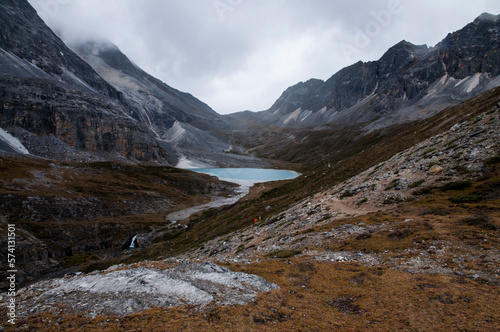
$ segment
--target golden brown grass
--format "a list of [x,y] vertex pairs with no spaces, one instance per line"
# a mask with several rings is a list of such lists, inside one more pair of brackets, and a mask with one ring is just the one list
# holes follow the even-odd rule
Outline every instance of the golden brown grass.
[[[284,159],[290,162],[304,162],[303,175],[295,180],[259,187],[250,200],[243,200],[232,206],[207,211],[191,220],[189,229],[185,235],[162,245],[159,250],[151,249],[152,258],[160,251],[168,250],[177,253],[196,247],[207,241],[250,225],[256,217],[272,218],[290,206],[318,192],[341,182],[379,163],[425,139],[449,129],[456,123],[472,119],[482,113],[490,111],[498,102],[500,88],[496,88],[459,105],[446,109],[432,117],[407,124],[393,126],[369,133],[364,133],[357,127],[338,131],[334,128],[323,130],[315,130],[304,133],[309,138],[302,144],[294,144],[285,145],[276,138],[259,146],[256,150],[269,151],[265,156]],[[293,156],[303,156],[299,160]]]
[[280,289],[261,295],[253,302],[245,306],[229,306],[199,310],[194,308],[152,309],[125,317],[98,317],[93,319],[80,316],[57,317],[47,314],[39,315],[17,323],[20,329],[25,327],[31,330],[56,331],[229,331],[287,331],[295,329],[300,331],[357,330],[393,331],[398,329],[424,331],[467,330],[494,331],[500,322],[500,300],[498,287],[476,282],[460,277],[410,274],[382,267],[368,267],[352,263],[321,263],[296,259],[264,261],[244,267],[231,265],[231,269],[257,274],[279,285]]
[[[95,197],[111,204],[117,204],[121,201],[133,198],[148,197],[147,193],[157,193],[169,198],[175,203],[179,204],[185,201],[185,205],[206,201],[201,195],[210,193],[209,183],[221,182],[202,174],[169,167],[125,164],[113,162],[75,163],[60,162],[24,157],[6,157],[0,163],[0,177],[3,181],[0,185],[1,194],[32,195],[67,198],[90,197]],[[34,174],[39,174],[39,180]],[[48,164],[53,164],[51,168]]]
[[[224,264],[232,270],[255,274],[279,285],[280,289],[260,295],[248,305],[199,308],[181,307],[166,309],[156,308],[124,317],[97,317],[93,319],[81,315],[56,317],[47,313],[28,318],[18,324],[19,329],[54,331],[181,331],[328,331],[332,330],[353,331],[450,331],[495,331],[500,325],[500,292],[498,283],[466,275],[446,275],[435,273],[408,273],[392,268],[388,265],[368,266],[353,262],[320,262],[307,255],[275,256],[284,258],[263,258],[260,262],[249,264]],[[441,260],[449,268],[478,270],[494,275],[499,266],[482,259],[457,263],[454,258],[470,254],[491,254],[500,248],[499,229],[482,228],[481,224],[464,224],[463,219],[480,210],[494,226],[500,226],[500,199],[490,183],[496,183],[500,167],[493,166],[487,176],[472,183],[469,188],[444,192],[436,190],[423,199],[404,204],[386,211],[340,220],[315,228],[315,232],[326,231],[343,224],[360,224],[371,225],[390,224],[391,228],[363,237],[352,236],[336,244],[327,241],[312,249],[337,251],[361,251],[405,260],[417,256],[422,250],[431,255],[430,241],[446,242],[451,249]],[[489,187],[491,197],[478,204],[454,204],[449,199],[464,193],[479,191]],[[158,262],[156,268],[172,267]],[[419,249],[414,253],[407,253],[404,249]]]
[[[114,263],[123,262],[122,257],[117,256],[132,235],[142,232],[149,232],[160,227],[167,228],[171,225],[164,217],[170,211],[208,202],[213,187],[221,183],[218,179],[201,174],[169,167],[125,164],[114,162],[74,163],[52,161],[27,157],[3,157],[0,162],[0,193],[2,210],[1,214],[7,223],[15,223],[19,232],[28,232],[46,245],[54,257],[61,257],[59,261],[67,267],[79,266],[87,271],[100,268],[105,268]],[[26,204],[31,197],[39,198],[43,203]],[[18,266],[23,267],[24,257],[22,251],[18,257]],[[6,223],[0,223],[0,229],[5,230]],[[101,261],[102,257],[117,257]],[[225,184],[229,188],[234,184]],[[27,256],[27,261],[33,259]]]

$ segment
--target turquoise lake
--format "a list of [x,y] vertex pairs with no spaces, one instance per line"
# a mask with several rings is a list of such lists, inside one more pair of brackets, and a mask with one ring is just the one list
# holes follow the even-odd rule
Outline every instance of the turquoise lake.
[[198,168],[196,169],[189,169],[192,171],[212,175],[217,177],[222,180],[234,182],[245,182],[247,181],[257,183],[257,182],[262,182],[293,179],[299,176],[301,173],[289,170],[274,169],[252,168]]

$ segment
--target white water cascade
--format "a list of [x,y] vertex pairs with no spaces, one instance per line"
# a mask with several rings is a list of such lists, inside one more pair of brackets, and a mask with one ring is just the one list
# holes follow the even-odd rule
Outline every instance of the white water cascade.
[[136,245],[136,241],[137,235],[135,235],[132,239],[130,244],[129,247],[130,248],[136,248],[135,243]]

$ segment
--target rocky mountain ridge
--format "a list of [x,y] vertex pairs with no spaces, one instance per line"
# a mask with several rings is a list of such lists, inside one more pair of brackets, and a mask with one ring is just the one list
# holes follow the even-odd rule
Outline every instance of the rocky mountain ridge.
[[167,162],[168,156],[153,138],[149,130],[141,123],[133,109],[125,100],[122,94],[101,78],[88,64],[83,61],[72,51],[47,27],[27,1],[9,1],[1,2],[1,21],[0,30],[2,37],[0,43],[0,86],[2,95],[0,126],[19,139],[22,144],[29,147],[28,151],[35,155],[56,159],[80,159],[91,158],[133,160]]
[[[393,227],[385,224],[371,225],[345,225],[333,228],[330,232],[321,233],[313,232],[318,226],[329,225],[334,221],[386,210],[404,202],[415,200],[448,183],[462,183],[482,176],[487,172],[484,162],[500,154],[500,104],[497,107],[468,121],[455,125],[448,131],[430,138],[347,180],[297,203],[284,212],[258,225],[212,240],[194,252],[181,256],[183,259],[221,261],[236,263],[247,263],[279,250],[300,252],[304,255],[319,259],[327,254],[309,252],[303,248],[313,248],[329,237],[334,237],[340,240],[354,235],[369,234]],[[372,264],[379,260],[360,252],[338,252],[329,254],[337,260],[353,261]],[[500,283],[499,275],[480,273],[482,277]],[[495,252],[495,261],[500,264],[500,252]],[[480,272],[474,270],[471,274]]]
[[[141,121],[154,133],[160,145],[176,157],[177,165],[182,158],[189,159],[193,163],[201,165],[211,165],[216,164],[220,166],[259,163],[255,158],[247,158],[241,163],[241,155],[233,155],[229,153],[228,136],[233,127],[230,123],[204,103],[187,93],[180,92],[148,74],[134,64],[114,45],[108,42],[87,41],[79,43],[70,44],[71,48],[83,59],[93,67],[99,75],[123,94],[127,100],[140,115]],[[232,149],[238,150],[237,146]]]
[[19,152],[11,143],[18,139],[26,152],[53,159],[100,160],[115,159],[186,166],[217,166],[268,165],[251,154],[252,146],[240,147],[233,139],[234,132],[252,132],[255,124],[297,128],[334,124],[341,127],[363,122],[371,130],[392,124],[429,116],[443,109],[499,85],[499,17],[486,13],[462,29],[449,35],[435,47],[419,46],[403,41],[392,47],[377,61],[365,63],[359,62],[340,71],[326,81],[312,79],[287,89],[268,111],[257,113],[248,112],[221,117],[207,105],[190,95],[172,88],[138,68],[115,46],[106,42],[87,41],[72,46],[79,56],[69,48],[44,24],[30,5],[24,0],[19,2],[7,1],[2,4],[2,38],[0,46],[2,101],[2,116],[0,123],[6,134],[0,136],[2,150],[9,153]]
[[[94,69],[65,48],[59,52],[60,40],[47,29],[25,1],[5,0],[0,5],[1,31],[0,66],[1,128],[0,149],[10,153],[28,153],[52,159],[0,157],[0,228],[5,231],[8,223],[16,222],[17,281],[34,281],[42,275],[50,279],[19,289],[15,297],[20,319],[17,328],[67,330],[86,328],[98,330],[128,330],[163,327],[182,330],[220,329],[287,330],[298,327],[319,330],[350,329],[445,329],[452,325],[462,330],[481,329],[490,331],[498,325],[499,246],[500,112],[499,87],[426,120],[410,122],[403,136],[400,126],[386,127],[391,123],[423,117],[498,84],[498,16],[484,14],[433,48],[402,42],[390,49],[378,62],[358,63],[339,72],[328,81],[310,80],[287,90],[272,113],[262,126],[249,114],[236,126],[226,124],[239,116],[223,117],[192,97],[167,86],[138,69],[114,46],[89,44],[81,52]],[[261,162],[232,144],[232,129],[246,130],[246,121],[257,123],[259,130],[279,126],[314,125],[332,120],[340,125],[358,121],[370,123],[366,136],[339,136],[332,125],[322,139],[344,142],[353,152],[335,155],[340,146],[327,144],[317,151],[311,148],[319,142],[307,131],[302,137],[284,129],[278,133],[317,160],[294,181],[256,186],[244,200],[228,207],[207,210],[187,220],[168,221],[167,213],[207,202],[216,194],[235,195],[232,185],[176,168],[129,164],[135,162],[190,165],[218,161],[218,165]],[[389,146],[390,141],[407,139],[411,143]],[[80,161],[119,159],[128,163]]]
[[432,115],[446,107],[453,105],[500,85],[499,69],[500,53],[499,45],[500,35],[500,22],[497,16],[485,13],[459,31],[450,34],[434,47],[423,45],[414,45],[406,41],[402,41],[389,49],[379,60],[365,63],[359,62],[341,70],[325,81],[314,79],[289,87],[269,110],[253,114],[248,112],[233,115],[238,119],[283,127],[298,127],[319,126],[331,123],[349,125],[356,123],[369,123],[370,128],[384,127],[399,122],[405,122]]
[[[37,156],[59,160],[119,160],[133,162],[146,162],[175,165],[184,158],[199,159],[200,165],[242,165],[241,157],[229,152],[242,150],[229,143],[230,124],[207,105],[191,95],[172,88],[138,68],[114,45],[102,42],[88,42],[72,45],[79,55],[74,52],[46,26],[26,0],[1,2],[0,72],[1,108],[0,126],[6,133],[0,137],[2,151],[9,153],[20,153],[10,142],[18,139],[24,151]],[[173,141],[168,139],[176,123],[186,135]],[[248,158],[243,162],[267,165],[256,158]]]
[[[168,213],[190,206],[209,202],[217,196],[234,194],[234,184],[224,183],[204,175],[168,167],[123,164],[110,162],[83,163],[53,162],[41,159],[5,157],[0,159],[0,212],[0,229],[4,231],[7,224],[16,223],[17,273],[18,285],[22,285],[50,275],[58,275],[75,267],[71,261],[87,257],[95,261],[121,255],[124,248],[130,244],[133,236],[144,232],[148,237],[139,237],[138,246],[142,247],[154,240],[179,229],[164,220]],[[1,237],[0,246],[6,249],[8,237]],[[0,281],[0,287],[5,287],[4,283]]]

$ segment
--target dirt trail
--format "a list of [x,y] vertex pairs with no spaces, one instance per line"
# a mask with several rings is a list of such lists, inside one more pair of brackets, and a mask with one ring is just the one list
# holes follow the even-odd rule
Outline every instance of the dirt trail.
[[379,211],[383,208],[366,205],[362,206],[364,207],[353,206],[334,197],[328,200],[324,200],[321,204],[323,208],[329,208],[330,210],[339,214],[362,215],[370,213]]

